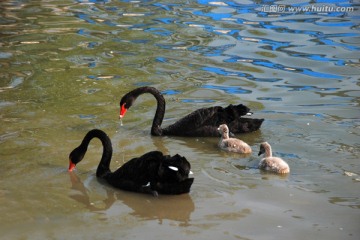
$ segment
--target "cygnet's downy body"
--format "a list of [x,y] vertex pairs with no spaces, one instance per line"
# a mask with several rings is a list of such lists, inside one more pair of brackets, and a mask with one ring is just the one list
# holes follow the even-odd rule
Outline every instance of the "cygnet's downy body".
[[226,124],[223,124],[219,126],[218,130],[221,135],[221,138],[218,144],[219,147],[223,150],[231,152],[234,152],[246,154],[250,154],[252,151],[251,147],[248,144],[241,140],[236,138],[230,138],[229,135],[229,130]]
[[259,168],[263,170],[281,174],[286,174],[290,172],[290,169],[288,164],[282,159],[278,157],[273,157],[272,154],[272,150],[270,144],[266,142],[262,142],[260,146],[260,150],[258,154],[259,157],[261,154],[265,154],[265,158],[262,159],[259,164]]

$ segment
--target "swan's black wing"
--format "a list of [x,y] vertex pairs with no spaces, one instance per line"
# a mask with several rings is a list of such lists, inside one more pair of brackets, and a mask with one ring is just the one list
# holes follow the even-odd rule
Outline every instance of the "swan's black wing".
[[[143,193],[147,193],[157,195],[157,193],[170,194],[176,194],[189,193],[193,180],[188,178],[188,174],[190,170],[190,163],[185,158],[178,155],[173,156],[173,157],[165,155],[158,151],[153,151],[148,153],[147,153],[140,157],[131,159],[112,174],[108,174],[105,178],[108,183],[114,187],[124,190]],[[170,169],[169,166],[173,166],[179,169],[178,172]]]
[[109,184],[117,188],[125,190],[130,191],[145,193],[151,193],[153,189],[150,188],[150,185],[156,185],[157,172],[161,162],[163,161],[164,156],[161,152],[157,151],[153,151],[145,154],[140,157],[131,159],[114,172],[105,177],[105,178]]
[[192,136],[187,134],[189,134],[189,133],[198,131],[196,130],[203,127],[204,127],[206,122],[214,118],[214,114],[216,116],[216,111],[221,111],[222,107],[214,107],[210,108],[205,108],[199,109],[193,112],[179,120],[173,124],[166,127],[162,129],[162,135],[188,136]]
[[158,182],[156,185],[156,191],[163,194],[181,194],[190,192],[190,189],[193,183],[194,179],[195,178],[188,178],[180,182],[174,183],[162,182]]
[[175,123],[163,129],[163,135],[190,136],[210,136],[208,137],[220,136],[217,129],[220,124],[226,124],[229,126],[230,132],[235,133],[242,133],[254,131],[258,129],[261,125],[263,119],[241,118],[245,115],[250,112],[249,108],[241,104],[235,106],[231,105],[225,108],[219,106],[199,109],[186,116]]
[[255,131],[259,129],[264,119],[260,119],[244,118],[240,118],[228,123],[229,130],[230,132],[235,134],[240,133],[246,133]]

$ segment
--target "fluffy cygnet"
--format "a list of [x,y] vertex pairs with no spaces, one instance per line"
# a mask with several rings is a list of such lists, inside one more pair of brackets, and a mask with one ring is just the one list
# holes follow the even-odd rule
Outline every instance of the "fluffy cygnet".
[[270,144],[266,142],[262,142],[260,146],[260,150],[258,154],[258,156],[265,153],[265,158],[264,158],[260,161],[259,166],[260,169],[269,171],[281,174],[285,174],[290,172],[290,169],[288,164],[282,159],[278,157],[273,157],[272,154],[272,150]]
[[247,154],[252,152],[252,150],[250,146],[248,144],[241,140],[240,139],[232,138],[229,137],[229,130],[227,125],[225,124],[223,124],[219,126],[218,131],[220,132],[221,136],[221,138],[218,144],[218,146],[222,149],[226,151],[233,152],[242,153]]

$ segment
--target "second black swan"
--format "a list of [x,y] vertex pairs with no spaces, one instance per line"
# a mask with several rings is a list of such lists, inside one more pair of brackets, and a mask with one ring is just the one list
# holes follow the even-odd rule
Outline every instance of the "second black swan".
[[163,96],[156,88],[147,86],[145,87],[140,87],[133,90],[124,95],[120,101],[120,119],[123,118],[126,112],[133,104],[139,95],[146,93],[152,94],[157,99],[157,106],[151,129],[151,134],[155,136],[171,135],[178,136],[205,137],[219,137],[218,126],[222,124],[226,124],[232,134],[241,133],[246,133],[258,130],[265,119],[260,119],[244,118],[241,116],[251,115],[250,109],[243,104],[235,105],[230,105],[225,108],[217,106],[199,109],[189,114],[171,125],[164,128],[161,127],[165,112],[165,100]]
[[158,193],[165,194],[177,194],[188,193],[195,178],[189,178],[190,170],[191,166],[187,159],[177,154],[173,156],[165,155],[158,151],[152,151],[145,154],[140,157],[131,159],[114,172],[110,171],[110,163],[112,155],[112,147],[111,140],[103,130],[93,129],[86,134],[81,144],[70,153],[69,158],[69,171],[73,171],[75,167],[83,158],[87,150],[88,145],[93,138],[98,138],[102,142],[103,148],[102,156],[96,172],[96,177],[103,179],[109,184],[114,187],[124,190],[157,195]]

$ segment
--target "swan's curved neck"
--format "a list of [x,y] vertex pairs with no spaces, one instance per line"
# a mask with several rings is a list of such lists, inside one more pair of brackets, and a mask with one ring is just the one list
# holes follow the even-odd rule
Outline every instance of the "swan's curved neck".
[[229,139],[229,135],[228,131],[223,131],[222,134],[222,139]]
[[264,144],[265,153],[265,157],[272,157],[272,150],[270,145],[268,144]]
[[99,177],[104,178],[104,176],[111,172],[110,167],[110,163],[112,155],[112,151],[113,151],[111,142],[110,138],[106,135],[106,133],[100,130],[96,129],[89,131],[84,138],[80,146],[78,147],[83,148],[85,153],[90,142],[93,138],[98,138],[101,142],[103,147],[103,151],[101,159],[97,169],[96,176]]
[[151,130],[151,134],[157,136],[163,135],[162,134],[162,130],[161,125],[164,117],[166,105],[165,100],[163,96],[156,88],[150,87],[143,87],[136,89],[137,91],[137,96],[142,94],[145,93],[149,93],[153,95],[156,98],[157,102],[157,106],[155,115],[153,121]]

